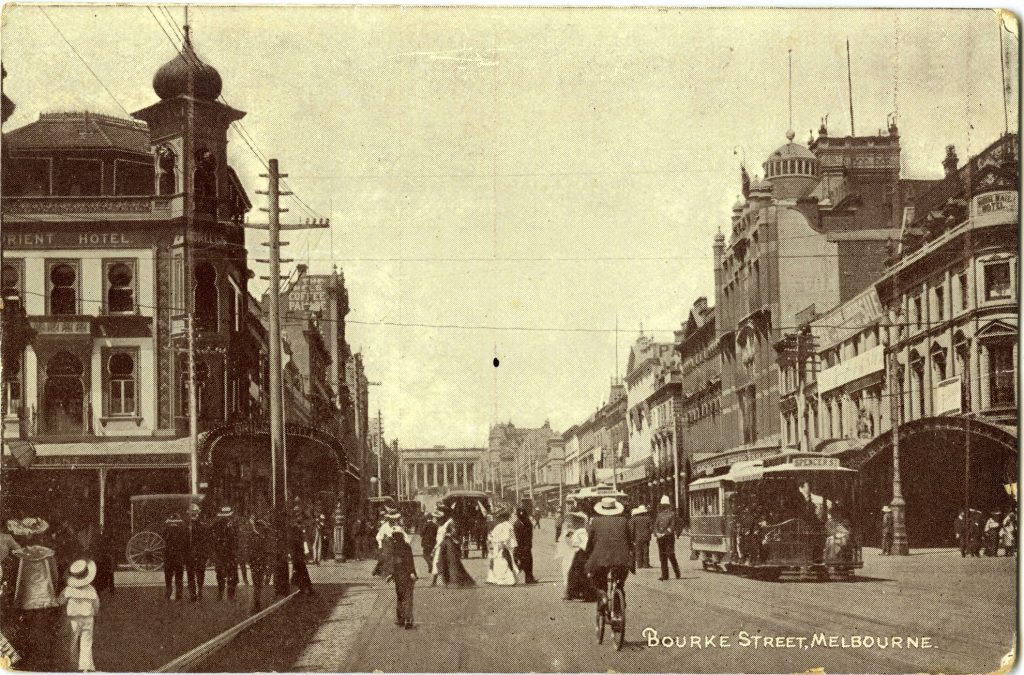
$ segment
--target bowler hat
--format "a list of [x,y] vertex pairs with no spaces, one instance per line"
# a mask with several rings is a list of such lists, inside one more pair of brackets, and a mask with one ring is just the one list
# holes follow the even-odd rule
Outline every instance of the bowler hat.
[[230,517],[234,515],[234,511],[232,507],[228,505],[223,505],[219,510],[217,514],[218,517]]

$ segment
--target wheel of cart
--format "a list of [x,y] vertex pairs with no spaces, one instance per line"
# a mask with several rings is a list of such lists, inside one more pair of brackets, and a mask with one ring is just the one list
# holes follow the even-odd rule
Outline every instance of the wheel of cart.
[[137,571],[157,571],[163,567],[165,542],[160,533],[166,520],[175,512],[187,522],[190,506],[201,502],[202,496],[187,494],[156,494],[131,496],[131,536],[126,547],[126,560]]

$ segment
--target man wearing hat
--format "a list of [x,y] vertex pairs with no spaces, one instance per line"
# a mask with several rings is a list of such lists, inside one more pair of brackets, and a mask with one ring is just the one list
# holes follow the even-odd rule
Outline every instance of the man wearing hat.
[[165,521],[162,535],[164,542],[164,563],[165,597],[168,601],[176,592],[175,599],[179,601],[183,600],[184,594],[183,584],[185,567],[189,556],[189,535],[187,526],[178,513],[172,513]]
[[533,574],[533,557],[532,553],[533,527],[530,517],[530,510],[522,505],[517,511],[513,527],[516,544],[515,550],[516,564],[524,573],[526,584],[534,584],[538,582]]
[[234,599],[238,581],[238,533],[232,506],[225,505],[220,508],[211,527],[211,534],[214,546],[214,554],[215,570],[218,589],[218,600],[223,599],[226,587],[228,600]]
[[200,504],[191,504],[190,509],[190,521],[189,525],[190,545],[186,564],[187,582],[189,589],[191,601],[201,600],[205,581],[206,568],[208,556],[208,532],[206,524],[203,519]]
[[889,505],[882,506],[882,538],[880,554],[886,556],[890,555],[892,546],[894,530],[894,524],[892,510]]
[[607,579],[610,573],[614,578],[617,585],[621,588],[630,570],[634,569],[635,559],[632,547],[633,538],[629,521],[624,514],[625,508],[615,497],[605,497],[594,505],[595,516],[591,520],[587,528],[588,540],[586,550],[588,556],[585,565],[585,570],[593,585],[603,597]]
[[434,551],[437,541],[438,521],[444,514],[436,510],[429,514],[420,534],[421,538],[421,544],[423,556],[426,561],[428,574],[433,572],[432,564]]
[[98,612],[100,602],[97,592],[91,584],[96,575],[97,569],[95,562],[90,560],[78,559],[69,567],[66,585],[59,597],[59,603],[65,604],[71,632],[72,658],[77,654],[77,669],[84,672],[96,670],[92,652],[94,623],[95,617]]
[[637,568],[651,568],[649,547],[652,534],[652,526],[651,517],[645,505],[641,504],[632,510],[633,541]]
[[677,580],[681,577],[679,565],[675,553],[676,527],[676,518],[668,495],[663,495],[660,501],[659,510],[655,521],[654,534],[657,540],[661,570],[660,581],[668,580],[668,567],[670,562]]
[[291,582],[298,586],[300,594],[315,595],[306,563],[305,541],[302,519],[303,515],[300,507],[296,505],[293,509],[293,516],[289,528],[290,551],[292,563],[292,575]]

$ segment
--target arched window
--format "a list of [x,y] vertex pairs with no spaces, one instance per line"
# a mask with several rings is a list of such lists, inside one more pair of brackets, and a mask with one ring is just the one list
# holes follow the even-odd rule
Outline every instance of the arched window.
[[177,169],[177,157],[173,150],[167,146],[161,146],[158,151],[158,194],[162,196],[172,195],[178,192],[176,175]]
[[211,263],[204,261],[197,264],[194,269],[194,301],[193,308],[196,324],[196,329],[216,332],[219,328],[219,295],[217,285],[217,273],[215,268]]
[[931,352],[931,357],[933,373],[933,382],[936,384],[946,379],[947,375],[947,357],[945,349],[938,345],[933,345]]
[[106,280],[107,288],[107,310],[111,313],[130,313],[135,310],[134,291],[135,274],[133,266],[127,262],[114,262],[107,266]]
[[63,351],[57,353],[49,359],[46,368],[46,379],[42,401],[43,411],[42,419],[45,432],[53,434],[74,434],[83,432],[84,412],[84,396],[83,377],[84,369],[81,361],[71,353]]
[[196,151],[196,166],[193,177],[193,187],[196,213],[209,215],[215,218],[217,213],[217,162],[213,153],[203,147]]
[[0,295],[5,305],[13,310],[22,305],[22,274],[21,261],[9,261],[4,263],[0,272]]
[[78,313],[77,291],[78,283],[78,270],[74,264],[61,262],[51,265],[49,277],[50,289],[49,297],[50,303],[50,315],[74,315]]
[[113,416],[133,416],[137,414],[136,383],[136,360],[133,354],[125,352],[115,352],[108,357],[107,364],[109,382],[108,415]]

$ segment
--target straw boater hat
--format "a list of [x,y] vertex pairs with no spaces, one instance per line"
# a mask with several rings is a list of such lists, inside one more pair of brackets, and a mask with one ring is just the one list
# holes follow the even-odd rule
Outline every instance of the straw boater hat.
[[613,497],[605,497],[593,507],[596,514],[613,516],[623,513],[624,509],[623,505]]
[[438,509],[436,509],[430,513],[429,516],[435,519],[438,519],[444,517],[444,512]]
[[391,520],[396,520],[401,518],[401,513],[397,510],[391,507],[386,507],[384,513],[382,514],[384,518]]
[[230,517],[234,515],[233,507],[226,505],[220,508],[217,514],[218,517]]
[[78,559],[74,562],[69,569],[69,575],[67,581],[67,585],[74,588],[81,588],[90,584],[96,576],[97,570],[97,566],[95,562],[91,560]]
[[891,507],[887,505],[886,505],[882,507],[882,512],[889,512],[891,511]]
[[647,513],[647,509],[646,506],[642,504],[631,510],[631,515],[637,515]]

